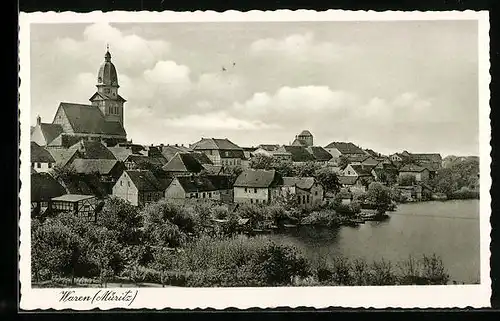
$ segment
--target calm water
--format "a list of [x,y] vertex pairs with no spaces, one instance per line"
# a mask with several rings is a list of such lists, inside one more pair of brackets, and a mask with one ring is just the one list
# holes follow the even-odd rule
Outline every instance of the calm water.
[[357,227],[343,227],[336,229],[316,229],[305,227],[283,234],[273,234],[268,237],[281,243],[290,243],[304,250],[307,255],[314,259],[320,256],[330,258],[340,255],[350,258],[363,258],[369,261],[382,258],[395,262],[407,259],[409,255],[418,256],[435,254],[441,257],[451,279],[461,283],[479,283],[480,277],[479,200],[459,200],[443,202],[425,202],[399,205],[397,211],[388,213],[390,217],[386,222],[367,222]]

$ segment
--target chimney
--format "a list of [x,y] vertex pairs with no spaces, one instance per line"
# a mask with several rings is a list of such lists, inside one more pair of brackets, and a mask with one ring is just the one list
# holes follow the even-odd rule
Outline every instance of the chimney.
[[37,125],[40,125],[41,123],[41,118],[38,114],[37,116]]
[[176,142],[175,147],[178,147],[178,144]]

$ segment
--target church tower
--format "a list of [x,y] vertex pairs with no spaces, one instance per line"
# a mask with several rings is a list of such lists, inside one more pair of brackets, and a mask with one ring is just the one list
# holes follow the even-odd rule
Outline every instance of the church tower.
[[119,122],[124,126],[124,111],[123,106],[126,101],[118,93],[118,88],[119,88],[116,68],[111,61],[111,55],[108,47],[104,57],[104,62],[99,68],[97,80],[97,91],[90,99],[93,106],[98,106],[107,121],[112,121]]

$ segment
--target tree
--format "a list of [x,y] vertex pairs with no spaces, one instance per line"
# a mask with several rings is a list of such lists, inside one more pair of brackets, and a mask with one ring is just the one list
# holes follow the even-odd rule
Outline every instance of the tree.
[[328,168],[320,168],[315,171],[314,176],[318,182],[322,185],[325,191],[326,192],[330,192],[335,194],[339,192],[340,190],[341,185],[339,181],[338,176],[334,171]]
[[275,162],[274,163],[273,157],[262,154],[258,154],[253,157],[252,158],[250,162],[250,167],[253,169],[263,169],[267,170],[272,169]]
[[222,169],[222,173],[229,176],[229,177],[231,184],[235,184],[234,183],[239,175],[243,172],[243,169],[240,167],[242,166],[227,166],[229,167],[225,167]]
[[398,179],[398,184],[402,186],[412,186],[416,184],[416,178],[414,175],[408,174],[407,174],[400,176]]
[[117,233],[118,242],[126,244],[138,244],[141,236],[140,229],[142,225],[142,218],[139,214],[137,208],[122,199],[115,198],[111,198],[106,201],[99,218],[99,224],[110,230],[118,232]]
[[366,197],[367,201],[375,205],[378,213],[381,214],[385,213],[391,203],[391,198],[390,191],[388,188],[377,182],[374,182],[369,185]]
[[88,252],[89,260],[98,267],[101,283],[105,286],[110,278],[122,267],[123,263],[119,255],[121,248],[120,244],[117,241],[117,232],[109,230],[103,226],[97,226],[88,230],[87,239],[89,248]]
[[54,178],[59,181],[65,181],[69,179],[74,178],[77,174],[76,170],[73,165],[74,164],[68,164],[70,165],[62,166],[61,164],[57,164],[52,168],[51,173]]
[[313,177],[315,173],[319,168],[320,170],[320,165],[315,162],[310,161],[303,164],[295,164],[294,167],[294,176],[301,177]]
[[294,176],[294,170],[295,172],[294,166],[292,161],[288,160],[275,160],[274,164],[273,162],[273,167],[276,171],[279,174],[283,177],[287,177]]

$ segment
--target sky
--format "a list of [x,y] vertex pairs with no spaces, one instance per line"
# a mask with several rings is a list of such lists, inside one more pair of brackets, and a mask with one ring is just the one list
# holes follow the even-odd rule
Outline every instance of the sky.
[[34,125],[39,114],[44,122],[51,122],[60,102],[89,103],[89,99],[96,90],[97,72],[104,59],[107,43],[118,74],[119,94],[126,99],[124,124],[128,139],[141,144],[191,144],[204,137],[227,138],[241,146],[256,146],[260,144],[290,144],[302,130],[307,129],[313,134],[315,145],[324,146],[333,141],[350,141],[362,147],[386,154],[406,150],[413,152],[437,152],[443,155],[479,155],[477,21],[447,21],[331,22],[268,22],[92,24],[39,24],[31,26],[31,121]]

